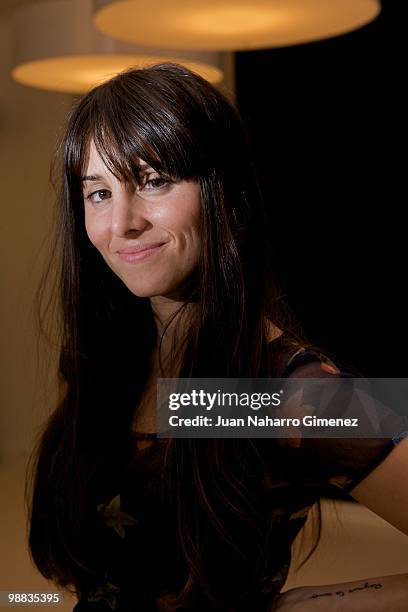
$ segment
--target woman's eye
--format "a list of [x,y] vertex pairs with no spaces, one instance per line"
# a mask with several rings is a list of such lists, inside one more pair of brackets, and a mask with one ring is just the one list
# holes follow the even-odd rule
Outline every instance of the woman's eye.
[[111,192],[108,190],[104,189],[100,189],[93,192],[89,194],[86,198],[86,199],[91,201],[93,203],[98,203],[103,201],[111,197]]
[[162,188],[167,185],[170,181],[169,180],[162,177],[156,177],[154,178],[145,180],[142,186],[142,189],[151,190],[157,190]]

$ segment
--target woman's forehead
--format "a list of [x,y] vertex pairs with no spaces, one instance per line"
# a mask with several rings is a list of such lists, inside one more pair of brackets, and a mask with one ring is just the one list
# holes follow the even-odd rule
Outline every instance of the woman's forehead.
[[[83,171],[86,174],[94,174],[97,170],[112,173],[112,164],[107,163],[107,155],[100,152],[93,138],[91,138],[84,154],[83,167]],[[131,160],[131,167],[138,171],[141,172],[154,168],[152,166],[139,156],[135,156],[130,160],[126,160],[128,164]]]

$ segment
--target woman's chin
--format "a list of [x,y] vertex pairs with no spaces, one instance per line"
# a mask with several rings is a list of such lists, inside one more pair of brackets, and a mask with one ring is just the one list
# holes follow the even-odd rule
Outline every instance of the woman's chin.
[[160,284],[156,285],[142,286],[125,282],[126,285],[130,292],[136,296],[142,298],[151,298],[161,296],[165,296],[172,292],[172,288],[167,284]]

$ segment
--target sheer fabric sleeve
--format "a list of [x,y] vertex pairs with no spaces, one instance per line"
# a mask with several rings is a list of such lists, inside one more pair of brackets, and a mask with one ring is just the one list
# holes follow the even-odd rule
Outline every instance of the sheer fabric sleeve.
[[[337,487],[345,493],[350,491],[387,457],[397,444],[408,436],[408,417],[396,412],[390,407],[378,402],[367,401],[363,403],[356,403],[353,408],[353,414],[358,416],[359,420],[364,423],[364,431],[371,432],[374,437],[302,437],[298,430],[293,432],[293,436],[279,440],[292,471],[293,479],[305,485],[318,482],[324,488],[328,485]],[[300,378],[353,378],[353,374],[340,367],[324,354],[315,350],[304,349],[297,352],[290,361],[286,373],[287,379]],[[337,405],[336,415],[342,416]],[[348,409],[344,408],[345,417]]]

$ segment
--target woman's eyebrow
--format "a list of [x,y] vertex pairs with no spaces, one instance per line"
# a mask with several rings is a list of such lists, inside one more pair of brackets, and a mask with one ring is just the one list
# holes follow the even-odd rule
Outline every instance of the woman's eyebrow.
[[[83,182],[90,181],[88,182],[94,181],[103,180],[104,177],[100,175],[94,174],[90,175],[86,175],[81,177],[81,182]],[[136,166],[139,171],[144,171],[147,169],[153,169],[149,164],[145,163],[141,163]]]
[[89,175],[81,177],[81,181],[83,182],[90,181],[94,181],[103,180],[103,177],[100,175]]

